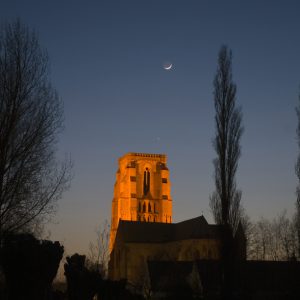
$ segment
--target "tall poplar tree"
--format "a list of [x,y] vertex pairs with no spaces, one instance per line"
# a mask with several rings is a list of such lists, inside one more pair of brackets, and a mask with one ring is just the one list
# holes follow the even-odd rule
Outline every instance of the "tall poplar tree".
[[241,154],[240,140],[243,132],[241,108],[236,107],[236,85],[232,79],[232,52],[226,46],[222,46],[219,53],[218,60],[218,68],[213,82],[214,88],[215,124],[215,137],[213,141],[213,145],[217,155],[214,161],[215,175],[215,190],[210,199],[210,206],[216,223],[229,226],[233,232],[237,229],[241,216],[241,191],[237,190],[236,185],[236,173],[238,165],[238,160]]
[[[295,168],[295,171],[299,181],[296,194],[297,194],[296,207],[296,226],[298,241],[298,246],[297,244],[298,252],[298,257],[300,258],[300,150],[299,152],[298,157]],[[298,105],[296,108],[296,112],[298,120],[297,131],[297,135],[298,145],[299,151],[300,149],[300,93],[299,91]]]

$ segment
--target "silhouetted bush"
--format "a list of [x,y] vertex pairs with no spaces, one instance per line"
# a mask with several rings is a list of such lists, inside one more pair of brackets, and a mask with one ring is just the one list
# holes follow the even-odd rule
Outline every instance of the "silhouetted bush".
[[66,258],[66,262],[64,266],[65,274],[67,282],[68,300],[91,300],[97,295],[98,299],[105,300],[122,300],[137,299],[135,300],[143,299],[143,297],[130,293],[126,288],[126,280],[117,281],[103,280],[99,270],[91,270],[87,268],[86,263],[86,258],[84,255],[80,255],[76,253],[76,254]]
[[140,300],[144,299],[142,296],[131,293],[128,289],[126,289],[127,282],[126,280],[114,281],[108,280],[104,280],[106,281],[103,281],[102,289],[98,291],[98,295],[99,299],[104,300]]
[[64,265],[65,274],[67,282],[68,300],[91,300],[96,294],[98,290],[102,288],[102,279],[100,274],[96,271],[91,271],[87,269],[85,265],[85,261],[86,257],[84,255],[80,255],[76,253],[70,257],[68,256],[66,259],[67,262]]
[[1,263],[5,277],[6,283],[6,299],[28,299],[35,300],[51,299],[52,297],[51,285],[53,280],[56,275],[60,261],[63,255],[64,249],[58,242],[46,241],[40,241],[36,239],[31,235],[27,234],[11,235],[5,239],[1,248]]

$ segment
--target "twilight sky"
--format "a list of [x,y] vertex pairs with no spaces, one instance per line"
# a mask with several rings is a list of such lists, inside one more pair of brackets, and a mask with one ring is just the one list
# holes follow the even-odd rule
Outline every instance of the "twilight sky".
[[[61,134],[58,150],[59,157],[70,153],[74,163],[74,177],[71,187],[60,202],[58,212],[49,228],[52,240],[62,240],[68,254],[87,252],[89,241],[95,239],[95,227],[106,219],[110,220],[112,195],[118,158],[128,152],[167,153],[172,186],[173,208],[173,220],[176,222],[203,214],[210,222],[209,197],[214,188],[212,159],[216,156],[211,144],[214,134],[213,79],[216,71],[218,50],[222,44],[226,44],[233,50],[233,78],[237,86],[237,103],[242,106],[245,133],[242,138],[242,152],[237,177],[237,186],[243,191],[242,201],[246,211],[254,221],[262,216],[272,218],[285,209],[292,215],[294,206],[297,181],[294,172],[294,166],[297,156],[295,107],[297,103],[300,80],[300,1],[267,0],[263,1],[161,0],[78,1],[2,0],[0,4],[0,22],[13,20],[19,16],[24,23],[38,30],[41,45],[48,50],[51,64],[51,79],[65,104],[65,131]],[[169,71],[163,70],[164,61],[171,61],[174,67]]]

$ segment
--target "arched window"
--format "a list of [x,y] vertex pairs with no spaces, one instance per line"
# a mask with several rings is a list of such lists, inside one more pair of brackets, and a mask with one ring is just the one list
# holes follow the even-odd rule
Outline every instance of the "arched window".
[[143,212],[146,212],[146,205],[144,201],[143,206]]
[[150,172],[148,168],[146,168],[146,170],[144,172],[144,195],[147,195],[150,189]]
[[148,206],[148,212],[151,212],[151,205],[149,201]]
[[148,222],[152,221],[151,220],[151,216],[148,216]]
[[141,203],[139,201],[138,211],[141,212]]
[[143,221],[146,221],[146,218],[144,214],[143,219]]

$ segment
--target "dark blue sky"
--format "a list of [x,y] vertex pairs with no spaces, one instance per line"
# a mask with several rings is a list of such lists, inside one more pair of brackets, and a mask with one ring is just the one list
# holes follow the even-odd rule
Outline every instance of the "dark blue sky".
[[[237,86],[237,100],[243,111],[245,132],[242,138],[242,152],[236,185],[243,191],[242,200],[248,214],[255,220],[263,216],[271,218],[286,208],[291,215],[294,207],[297,180],[294,174],[294,166],[297,155],[295,107],[297,103],[300,80],[300,1],[170,1],[164,0],[140,1],[15,1],[0,1],[0,21],[10,21],[18,17],[24,22],[38,31],[41,43],[48,51],[51,63],[51,78],[65,104],[65,130],[61,136],[59,147],[60,156],[70,152],[74,162],[74,178],[70,191],[65,194],[60,203],[55,225],[49,226],[53,238],[65,242],[67,252],[86,251],[89,241],[93,239],[95,226],[107,218],[110,222],[111,204],[118,157],[128,152],[143,152],[166,153],[170,159],[168,163],[171,173],[174,216],[174,222],[204,214],[210,221],[209,196],[214,189],[212,161],[215,155],[211,144],[214,134],[213,79],[217,64],[217,55],[221,44],[226,44],[233,50],[233,76]],[[173,62],[174,68],[170,71],[164,70],[162,66],[165,60]]]

